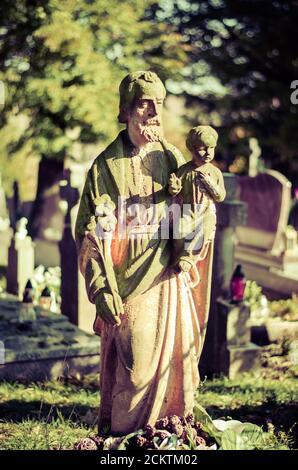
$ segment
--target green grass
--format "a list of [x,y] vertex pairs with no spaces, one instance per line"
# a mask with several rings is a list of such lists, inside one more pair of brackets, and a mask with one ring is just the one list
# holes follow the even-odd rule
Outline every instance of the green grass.
[[59,381],[52,381],[41,384],[35,383],[27,385],[19,383],[12,384],[5,382],[0,384],[0,449],[71,449],[76,441],[82,437],[86,437],[96,432],[97,407],[99,403],[98,380],[90,376],[83,380]]
[[[73,378],[48,382],[42,384],[34,383],[27,385],[19,383],[0,383],[0,449],[71,449],[76,441],[82,437],[87,437],[96,433],[96,420],[99,402],[98,381],[97,377],[89,376],[82,378]],[[296,401],[298,394],[298,382],[294,373],[289,370],[279,377],[272,374],[265,376],[261,373],[243,375],[240,379],[230,380],[222,378],[202,382],[197,395],[198,402],[205,407],[213,419],[218,418],[231,418],[254,423],[260,425],[265,431],[269,431],[266,447],[274,449],[297,448],[297,443],[295,422],[298,422]]]

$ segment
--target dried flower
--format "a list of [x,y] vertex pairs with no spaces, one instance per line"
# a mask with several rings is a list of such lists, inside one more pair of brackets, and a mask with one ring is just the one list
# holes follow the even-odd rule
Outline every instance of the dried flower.
[[156,431],[156,429],[152,426],[148,424],[149,425],[146,425],[144,429],[145,433],[145,437],[150,440],[153,438]]
[[199,446],[203,445],[204,447],[206,444],[206,442],[204,438],[200,436],[197,436],[196,439],[196,445]]
[[162,418],[157,421],[156,422],[155,427],[158,429],[166,429],[169,423],[169,421],[167,417],[163,417],[165,418]]
[[143,447],[146,443],[147,445],[147,439],[143,436],[138,435],[137,437],[136,435],[136,438],[135,443],[137,447]]
[[77,450],[97,450],[97,445],[95,441],[93,439],[89,438],[82,438],[75,444],[74,449]]
[[190,414],[186,415],[185,419],[186,423],[192,426],[194,426],[195,422],[195,419],[193,414],[189,413]]
[[171,427],[171,431],[175,434],[176,434],[179,439],[183,434],[184,430],[184,429],[182,425],[180,424],[172,424]]
[[198,420],[196,423],[195,421],[194,427],[198,433],[199,432],[202,431],[203,428],[202,423],[201,424]]
[[175,425],[177,424],[181,424],[181,422],[180,418],[176,415],[173,415],[168,418],[169,420],[169,424]]
[[155,436],[160,438],[162,441],[167,438],[171,437],[171,435],[168,431],[164,430],[159,430],[161,431],[156,431]]

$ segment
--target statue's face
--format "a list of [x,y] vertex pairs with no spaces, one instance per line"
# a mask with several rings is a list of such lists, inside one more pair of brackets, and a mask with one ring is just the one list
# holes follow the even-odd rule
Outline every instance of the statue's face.
[[198,160],[202,162],[207,163],[213,160],[214,158],[215,151],[215,147],[207,146],[203,144],[202,145],[196,148],[194,152],[194,156],[195,160]]
[[210,162],[214,159],[215,153],[216,141],[213,139],[206,139],[202,138],[202,140],[198,142],[193,152],[193,158],[197,164],[202,163],[206,163]]
[[128,133],[132,142],[137,146],[142,146],[149,142],[157,141],[161,138],[163,133],[162,124],[162,116],[163,98],[154,98],[150,99],[140,97],[142,98],[136,100],[128,115],[127,124]]

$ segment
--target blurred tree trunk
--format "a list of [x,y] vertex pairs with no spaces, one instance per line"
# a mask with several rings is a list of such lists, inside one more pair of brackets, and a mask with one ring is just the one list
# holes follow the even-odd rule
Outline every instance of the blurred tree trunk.
[[40,224],[40,220],[43,212],[43,208],[45,197],[46,192],[58,182],[62,178],[63,172],[63,161],[59,161],[54,159],[50,159],[43,156],[40,161],[38,175],[38,181],[36,198],[34,202],[30,217],[29,224],[29,233],[33,239],[37,237]]

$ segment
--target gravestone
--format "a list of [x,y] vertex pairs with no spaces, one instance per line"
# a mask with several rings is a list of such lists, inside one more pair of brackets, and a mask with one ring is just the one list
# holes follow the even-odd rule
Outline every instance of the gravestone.
[[217,347],[218,368],[217,373],[223,373],[232,379],[241,373],[256,369],[260,367],[260,348],[251,342],[250,307],[243,302],[235,305],[228,300],[220,297],[217,302],[217,311],[218,315],[217,330],[217,335],[215,339],[216,349]]
[[41,264],[47,267],[52,267],[59,266],[60,262],[58,244],[62,237],[63,229],[63,215],[59,208],[60,197],[59,190],[60,192],[59,182],[62,176],[63,168],[63,161],[51,161],[50,163],[48,159],[42,159],[39,164],[38,179],[37,197],[33,205],[32,211],[30,215],[30,232],[36,244],[36,264],[39,265]]
[[287,225],[288,218],[291,202],[291,183],[283,175],[276,171],[271,170],[264,173],[260,173],[256,177],[244,176],[238,178],[238,196],[240,200],[246,202],[247,206],[247,220],[245,226],[239,226],[236,231],[240,246],[246,246],[263,250],[275,256],[279,256],[283,252],[285,247],[284,232]]
[[12,298],[8,300],[0,299],[0,346],[1,350],[0,365],[0,380],[14,380],[30,381],[56,379],[63,375],[71,375],[93,373],[98,373],[100,360],[99,353],[99,339],[95,336],[84,332],[70,323],[64,315],[59,315],[43,310],[37,309],[36,320],[32,321],[22,321],[20,316],[21,302]]
[[63,179],[60,183],[60,198],[64,201],[65,215],[63,236],[59,243],[59,247],[61,264],[61,312],[66,315],[72,323],[89,332],[93,332],[93,324],[95,317],[95,306],[89,302],[86,292],[84,279],[79,270],[76,246],[73,234],[72,226],[71,222],[73,218],[71,214],[73,208],[77,205],[79,198],[79,192],[77,188],[72,187],[71,182],[71,171],[66,169],[63,175]]
[[240,200],[246,203],[248,208],[246,224],[239,225],[236,230],[237,244],[235,256],[238,263],[242,264],[248,278],[254,280],[263,286],[291,296],[292,291],[298,290],[298,247],[293,247],[289,251],[287,239],[289,233],[287,225],[291,203],[291,184],[283,175],[276,171],[269,170],[254,177],[244,176],[239,177],[237,193]]

